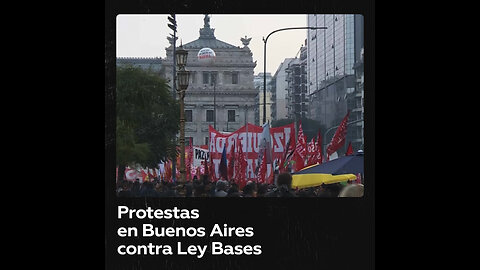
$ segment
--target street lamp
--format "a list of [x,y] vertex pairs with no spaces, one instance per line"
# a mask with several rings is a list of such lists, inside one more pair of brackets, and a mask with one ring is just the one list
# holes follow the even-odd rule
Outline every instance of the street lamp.
[[327,29],[327,27],[292,27],[288,28],[284,28],[275,30],[268,34],[266,38],[263,38],[264,44],[264,82],[263,87],[264,95],[264,99],[263,104],[264,102],[263,111],[263,123],[267,122],[266,121],[266,47],[269,36],[276,32],[287,30],[306,29],[314,30],[315,29]]
[[185,93],[187,89],[189,84],[189,80],[190,72],[185,69],[186,64],[188,55],[188,51],[183,49],[183,46],[181,45],[178,50],[176,50],[175,58],[179,69],[177,72],[177,91],[179,95],[180,107],[180,140],[179,138],[180,146],[180,164],[181,182],[185,183],[186,179],[185,158],[185,124],[184,105],[184,101]]

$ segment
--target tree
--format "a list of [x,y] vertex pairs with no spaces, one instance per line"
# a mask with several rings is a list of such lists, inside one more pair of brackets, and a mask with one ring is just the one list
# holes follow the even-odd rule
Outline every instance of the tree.
[[170,89],[165,79],[150,71],[146,71],[140,68],[128,65],[117,67],[116,110],[116,149],[117,165],[119,165],[119,179],[122,179],[125,166],[130,164],[139,163],[144,166],[155,167],[160,160],[164,160],[175,153],[176,149],[176,143],[173,136],[178,132],[179,126],[179,105],[172,97]]

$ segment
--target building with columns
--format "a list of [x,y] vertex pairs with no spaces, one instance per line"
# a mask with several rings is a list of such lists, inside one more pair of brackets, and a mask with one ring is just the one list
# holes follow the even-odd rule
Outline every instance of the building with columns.
[[[185,98],[185,141],[193,140],[193,145],[203,145],[208,144],[209,126],[213,126],[219,131],[231,132],[237,130],[248,122],[254,123],[255,117],[255,109],[258,92],[254,86],[254,69],[257,63],[253,61],[253,55],[248,46],[251,38],[238,37],[243,46],[236,46],[217,39],[214,34],[215,29],[210,27],[210,17],[205,14],[204,27],[199,30],[199,39],[183,44],[182,48],[188,51],[188,56],[186,69],[191,72],[190,81]],[[169,39],[170,47],[166,48],[166,58],[162,63],[165,69],[165,76],[173,87],[173,39]],[[209,65],[198,61],[197,54],[202,48],[211,48],[215,53],[216,57],[214,62]]]

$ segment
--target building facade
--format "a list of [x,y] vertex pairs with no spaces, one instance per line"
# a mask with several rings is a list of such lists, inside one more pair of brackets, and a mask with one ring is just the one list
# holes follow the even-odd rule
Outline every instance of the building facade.
[[348,99],[347,107],[351,114],[350,121],[359,121],[359,122],[354,123],[349,126],[350,132],[347,131],[346,140],[352,143],[352,148],[358,150],[363,149],[364,143],[364,121],[360,121],[358,120],[364,119],[364,67],[363,63],[364,59],[363,54],[363,48],[360,53],[360,58],[354,65],[356,84],[355,90]]
[[286,70],[288,67],[291,61],[296,58],[286,58],[279,66],[276,71],[272,79],[273,84],[272,87],[272,119],[275,120],[286,119],[288,114],[286,101],[287,99],[287,91],[288,85],[286,76],[287,76]]
[[[254,76],[254,84],[255,90],[256,88],[258,92],[257,101],[257,105],[255,116],[255,125],[262,126],[263,124],[263,117],[264,95],[264,73],[262,72]],[[271,123],[272,119],[272,113],[271,109],[272,105],[272,84],[271,86],[272,77],[271,73],[267,72],[265,78],[267,88],[265,92],[266,94],[266,100],[265,104],[266,110],[266,121]]]
[[287,105],[287,119],[298,119],[307,117],[309,110],[309,100],[307,84],[307,48],[303,45],[300,50],[300,58],[296,58],[291,61],[288,65],[285,71],[286,72],[287,90],[286,107]]
[[[349,122],[356,121],[361,119],[356,106],[363,103],[357,103],[359,91],[354,67],[360,56],[360,52],[363,47],[363,16],[355,14],[309,14],[307,19],[309,27],[317,27],[326,26],[327,29],[307,30],[308,51],[307,56],[308,90],[310,98],[309,117],[322,123],[329,130],[323,139],[327,144],[335,133],[335,127],[338,126],[348,111],[350,111]],[[348,138],[355,141],[362,140],[363,132],[354,131],[349,125],[347,129],[347,142],[340,152],[344,152],[348,143]]]
[[[253,61],[253,55],[248,45],[251,38],[238,38],[243,43],[242,47],[229,44],[216,38],[214,34],[214,29],[210,27],[210,19],[207,14],[204,19],[204,27],[200,29],[200,37],[196,40],[183,44],[183,49],[188,50],[188,56],[186,68],[190,73],[190,81],[185,98],[185,116],[186,120],[185,131],[186,143],[191,138],[194,145],[208,145],[209,127],[211,125],[220,131],[231,132],[236,130],[248,122],[253,123],[255,116],[255,109],[258,92],[254,86],[254,69],[257,63]],[[166,50],[166,58],[164,62],[166,78],[170,80],[172,86],[173,68],[173,40],[169,40],[171,44]],[[208,65],[198,61],[197,54],[203,48],[210,48],[216,53],[216,59],[212,64]]]

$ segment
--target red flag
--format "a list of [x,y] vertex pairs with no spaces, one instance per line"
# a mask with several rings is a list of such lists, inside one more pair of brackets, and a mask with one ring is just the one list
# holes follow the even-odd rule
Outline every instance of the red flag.
[[309,156],[315,152],[315,140],[313,137],[310,142],[307,145],[307,153]]
[[204,165],[204,174],[208,176],[209,176],[209,164],[207,160],[207,156],[205,156]]
[[287,170],[288,163],[289,163],[295,151],[295,146],[294,137],[292,136],[288,142],[285,150],[284,155],[280,164],[281,165],[279,171],[281,173],[286,172]]
[[302,126],[300,121],[299,125],[299,129],[296,147],[295,152],[292,159],[294,160],[295,164],[295,171],[298,171],[305,167],[305,161],[307,157],[307,152],[306,145],[307,147],[306,139],[303,132]]
[[317,163],[321,164],[323,160],[322,147],[322,138],[320,130],[319,131],[317,137],[316,147],[316,151],[315,158]]
[[306,138],[303,132],[301,121],[299,123],[299,128],[297,141],[296,150],[302,159],[305,159],[306,155],[306,151],[307,145]]
[[172,171],[172,163],[173,165],[172,161],[168,160],[165,166],[165,181],[170,182],[172,181],[173,174]]
[[208,168],[208,172],[209,180],[211,181],[215,181],[216,179],[215,166],[214,168],[213,159],[211,155],[209,158]]
[[196,175],[197,179],[201,179],[201,168],[200,170],[201,166],[197,166],[199,167],[196,167]]
[[351,143],[350,141],[349,144],[347,148],[347,150],[345,154],[346,156],[351,155],[354,153],[353,150]]
[[307,166],[308,166],[316,164],[316,151],[317,145],[313,137],[311,141],[311,142],[308,143],[308,147],[307,151],[308,153]]
[[234,171],[235,157],[235,141],[234,144],[232,148],[231,147],[230,160],[228,166],[228,174],[227,172],[228,180],[229,180],[233,179],[234,175]]
[[246,173],[247,163],[245,155],[243,152],[243,148],[239,143],[238,148],[238,153],[237,160],[235,164],[235,179],[240,188],[244,188],[243,187],[246,183]]
[[343,146],[345,142],[345,138],[347,131],[347,123],[349,115],[348,111],[346,115],[337,129],[335,133],[327,147],[327,155],[328,157],[335,152],[341,147]]
[[225,142],[224,147],[222,153],[222,155],[219,167],[220,175],[222,177],[226,180],[228,179],[228,170],[227,166],[226,149],[226,144]]

